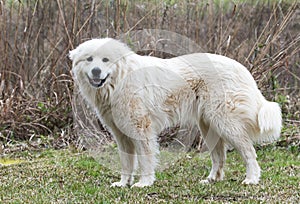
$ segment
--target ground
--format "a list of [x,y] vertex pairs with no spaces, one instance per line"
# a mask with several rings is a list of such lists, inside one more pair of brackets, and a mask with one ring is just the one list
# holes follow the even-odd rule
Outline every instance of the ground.
[[260,184],[247,186],[241,184],[245,174],[245,169],[241,159],[235,151],[229,153],[225,172],[226,176],[224,181],[217,183],[205,185],[198,182],[206,177],[209,172],[210,162],[209,156],[206,152],[201,154],[190,152],[162,172],[156,174],[157,180],[153,186],[141,189],[135,188],[110,188],[110,184],[119,179],[119,175],[99,164],[86,152],[76,152],[71,149],[61,150],[48,150],[40,152],[27,151],[11,155],[11,159],[23,160],[22,164],[2,165],[0,173],[0,203],[7,203],[155,203],[172,202],[176,203],[189,202],[221,202],[280,202],[297,203],[300,199],[300,158],[299,149],[283,147],[267,146],[257,148],[258,159],[262,169],[262,179]]

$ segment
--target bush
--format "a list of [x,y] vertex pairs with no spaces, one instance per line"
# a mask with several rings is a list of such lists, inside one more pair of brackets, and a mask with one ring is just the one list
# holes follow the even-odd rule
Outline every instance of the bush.
[[[299,3],[294,3],[278,1],[259,1],[248,3],[234,3],[234,1],[199,1],[195,0],[187,1],[130,1],[126,0],[118,1],[59,1],[19,0],[21,1],[1,1],[0,10],[0,102],[0,120],[1,140],[8,142],[18,140],[28,140],[44,135],[48,135],[55,139],[63,137],[68,138],[73,134],[73,118],[72,113],[73,83],[70,72],[71,66],[70,62],[67,58],[68,52],[84,40],[91,38],[108,36],[118,38],[121,34],[136,30],[147,28],[163,29],[181,34],[196,42],[206,51],[225,55],[235,59],[249,68],[267,98],[271,100],[278,100],[284,106],[289,107],[284,109],[285,113],[295,119],[299,119],[299,110],[297,115],[290,115],[299,108],[300,53],[299,22]],[[158,53],[153,47],[153,55],[164,57],[170,57],[169,53]],[[283,98],[289,95],[289,105]],[[149,39],[157,43],[160,39]],[[144,43],[150,43],[146,39]],[[70,134],[61,134],[66,132]]]

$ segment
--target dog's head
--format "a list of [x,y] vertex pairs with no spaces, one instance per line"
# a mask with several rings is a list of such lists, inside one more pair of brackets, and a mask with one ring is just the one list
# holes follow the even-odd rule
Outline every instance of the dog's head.
[[72,71],[75,78],[80,81],[89,83],[92,87],[97,88],[103,87],[115,74],[117,67],[118,61],[125,57],[132,52],[126,45],[116,40],[109,38],[104,38],[102,39],[95,39],[89,40],[81,44],[74,50],[70,51],[69,56],[72,61]]

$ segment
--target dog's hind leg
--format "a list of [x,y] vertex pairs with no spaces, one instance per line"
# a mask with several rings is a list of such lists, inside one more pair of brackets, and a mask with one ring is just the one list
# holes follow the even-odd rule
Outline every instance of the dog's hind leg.
[[257,157],[256,152],[250,140],[247,140],[243,139],[245,140],[240,140],[230,141],[230,142],[237,150],[242,157],[246,165],[246,177],[244,181],[241,183],[246,184],[258,184],[260,179],[260,168],[256,158]]
[[216,132],[211,128],[210,128],[202,122],[204,121],[200,121],[199,125],[201,133],[203,136],[206,144],[210,152],[210,154],[212,162],[212,167],[209,175],[206,179],[201,181],[201,183],[208,183],[222,180],[224,176],[224,172],[223,169],[225,164],[226,158],[226,150],[224,140],[219,136],[217,132]]
[[157,163],[157,159],[156,157],[158,153],[158,144],[156,138],[157,137],[151,137],[151,138],[143,140],[136,140],[135,143],[135,147],[137,155],[140,171],[140,180],[131,187],[141,187],[150,186],[154,183],[155,179],[155,170]]
[[226,153],[225,148],[224,141],[220,138],[213,150],[210,153],[211,158],[212,162],[212,167],[209,175],[207,178],[207,179],[201,181],[201,183],[208,183],[216,181],[220,181],[223,180],[224,174],[224,170],[223,170],[225,163],[226,157]]
[[246,178],[243,182],[243,184],[257,184],[259,183],[260,175],[260,168],[258,163],[256,159],[257,156],[251,140],[247,132],[242,130],[242,128],[238,128],[237,123],[234,129],[240,131],[233,131],[232,127],[227,134],[224,134],[225,139],[237,150],[243,159],[246,165]]

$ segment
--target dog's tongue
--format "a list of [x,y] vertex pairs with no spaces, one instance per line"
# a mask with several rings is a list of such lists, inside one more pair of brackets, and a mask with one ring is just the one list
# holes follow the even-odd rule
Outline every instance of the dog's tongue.
[[95,78],[91,80],[95,83],[100,83],[102,80],[99,78]]

